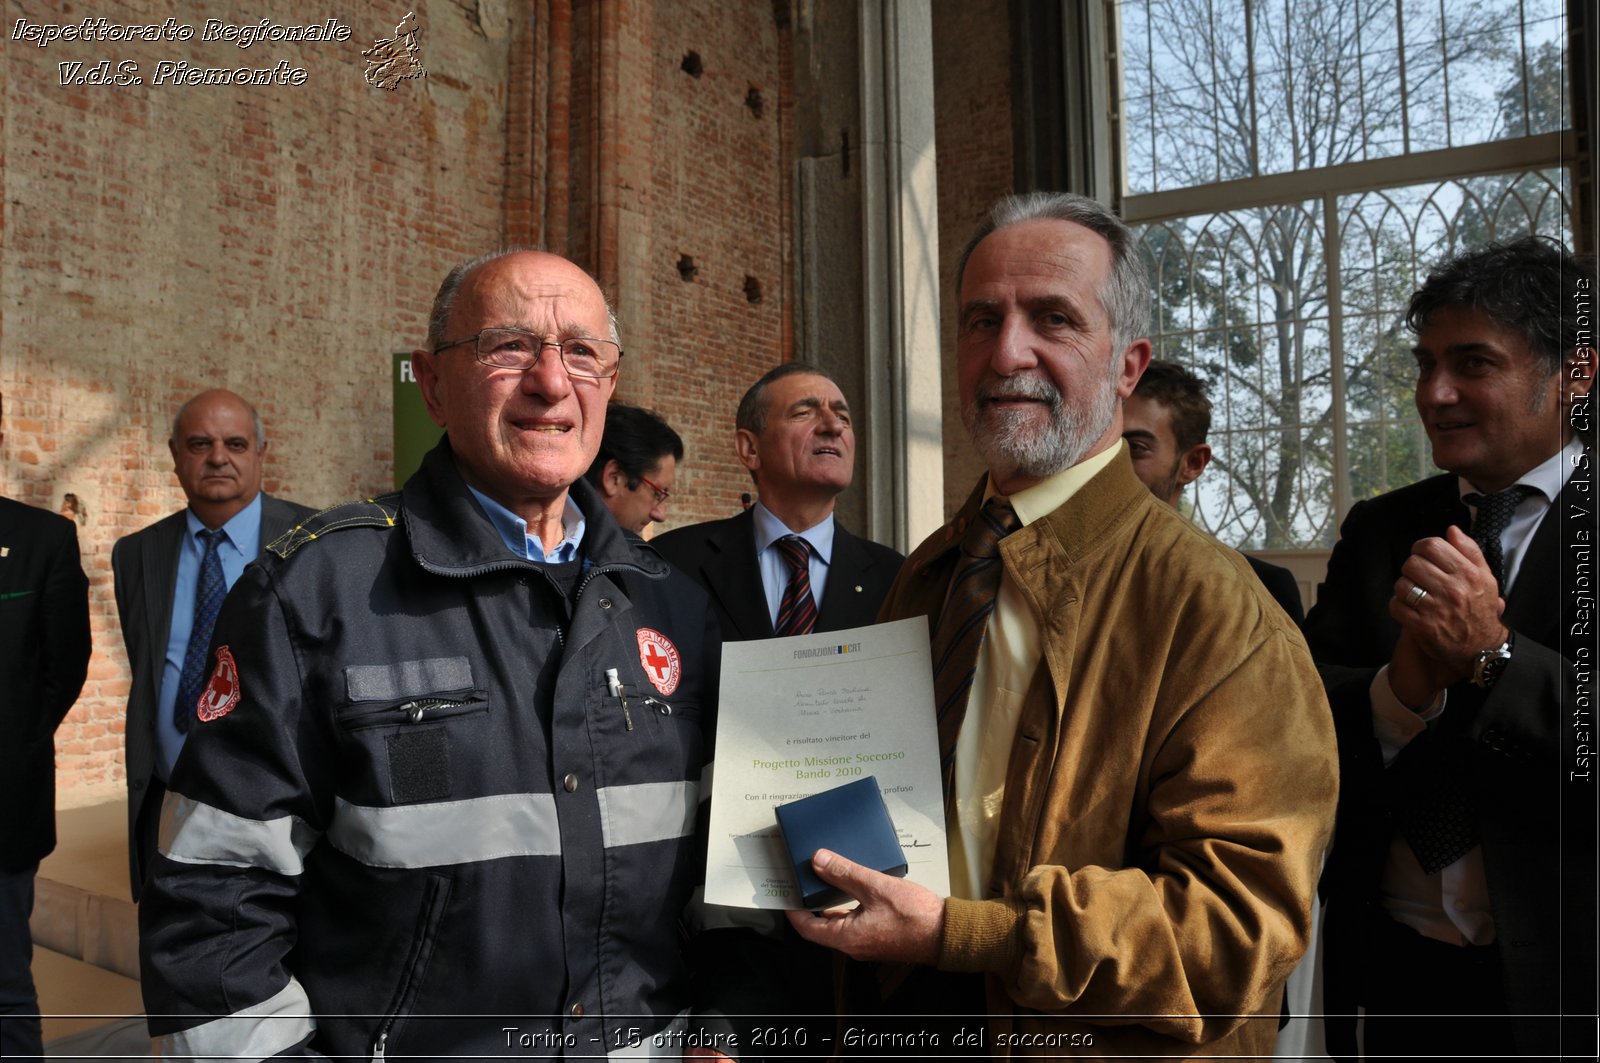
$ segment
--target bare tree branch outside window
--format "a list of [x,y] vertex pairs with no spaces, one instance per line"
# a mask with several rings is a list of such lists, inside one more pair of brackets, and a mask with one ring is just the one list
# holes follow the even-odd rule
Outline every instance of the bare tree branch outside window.
[[[1260,548],[1326,548],[1337,533],[1336,497],[1353,502],[1433,472],[1412,405],[1412,339],[1400,323],[1405,301],[1430,266],[1456,248],[1535,231],[1570,240],[1568,174],[1560,165],[1498,173],[1476,145],[1517,142],[1568,128],[1561,0],[1122,0],[1116,7],[1121,34],[1125,207],[1145,208],[1178,191],[1222,187],[1249,205],[1214,213],[1149,211],[1141,230],[1157,296],[1155,354],[1187,363],[1208,378],[1216,411],[1212,440],[1216,462],[1189,502],[1201,522],[1230,544]],[[1401,167],[1407,156],[1441,161],[1438,177]]]

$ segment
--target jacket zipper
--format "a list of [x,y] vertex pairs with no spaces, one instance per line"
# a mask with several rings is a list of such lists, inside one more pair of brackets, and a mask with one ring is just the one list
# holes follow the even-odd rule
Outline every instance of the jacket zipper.
[[[622,570],[626,568],[633,568],[650,578],[647,574],[633,566],[614,565],[606,566],[596,565],[583,575],[574,593],[574,602],[581,600],[581,596],[588,583],[599,575]],[[564,652],[565,646],[565,625],[557,624],[556,629],[558,644]]]
[[410,723],[420,723],[427,712],[437,709],[460,707],[470,703],[464,700],[437,698],[422,698],[412,700],[397,706],[398,711],[403,712]]
[[428,714],[446,710],[466,709],[462,716],[482,711],[484,703],[482,697],[470,696],[465,698],[431,697],[414,698],[394,705],[348,717],[341,717],[341,725],[351,731],[391,725],[395,723],[395,713],[401,714],[404,723],[421,723]]
[[431,949],[427,939],[438,931],[449,892],[449,881],[436,879],[427,886],[426,903],[416,928],[419,937],[405,963],[403,971],[404,978],[397,990],[393,1006],[388,1012],[373,1044],[371,1059],[375,1063],[385,1060],[387,1039],[395,1027],[407,1014],[413,1004],[419,968],[427,962]]

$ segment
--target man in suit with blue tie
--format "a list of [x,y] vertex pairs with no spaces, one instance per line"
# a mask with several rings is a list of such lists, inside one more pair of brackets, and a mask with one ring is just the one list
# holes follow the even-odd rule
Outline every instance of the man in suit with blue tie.
[[896,551],[852,534],[835,519],[835,501],[853,480],[854,435],[850,408],[837,384],[819,368],[794,361],[771,369],[746,392],[736,412],[735,450],[756,484],[758,502],[732,518],[675,529],[651,540],[660,553],[709,591],[725,640],[734,641],[843,629],[872,623],[904,557]]
[[213,622],[228,588],[269,543],[313,511],[308,508],[261,493],[262,461],[267,446],[258,412],[230,390],[215,389],[193,397],[177,411],[169,444],[176,474],[189,502],[186,508],[117,541],[112,554],[115,595],[132,677],[125,728],[131,892],[138,900],[155,848],[165,784],[183,744],[199,692],[210,671],[207,655]]

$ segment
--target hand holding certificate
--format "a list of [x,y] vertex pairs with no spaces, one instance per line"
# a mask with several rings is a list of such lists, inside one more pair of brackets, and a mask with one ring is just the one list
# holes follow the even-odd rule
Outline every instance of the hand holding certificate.
[[949,893],[944,817],[926,620],[917,618],[850,630],[724,645],[705,898],[710,903],[753,908],[790,909],[802,907],[793,872],[774,818],[774,806],[875,775],[908,864],[907,878],[943,896]]

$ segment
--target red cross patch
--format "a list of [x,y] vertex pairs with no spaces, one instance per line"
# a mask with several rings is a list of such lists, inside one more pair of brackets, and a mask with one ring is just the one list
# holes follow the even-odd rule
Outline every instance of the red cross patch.
[[656,630],[648,628],[640,628],[636,631],[641,663],[647,675],[657,690],[664,696],[671,696],[678,686],[682,676],[681,660],[678,650],[668,638]]
[[236,663],[228,646],[218,647],[216,666],[207,685],[198,698],[197,711],[199,720],[205,722],[213,721],[229,713],[239,701],[241,691]]

